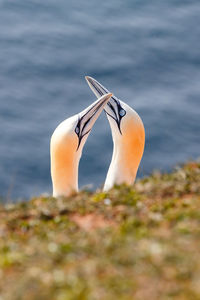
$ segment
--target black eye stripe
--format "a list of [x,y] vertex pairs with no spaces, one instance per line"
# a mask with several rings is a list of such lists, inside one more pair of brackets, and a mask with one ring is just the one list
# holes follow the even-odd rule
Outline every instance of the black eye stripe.
[[108,106],[110,107],[114,114],[116,118],[117,119],[118,119],[117,116],[116,112],[114,108],[110,102],[108,102]]
[[83,133],[83,129],[84,130],[86,126],[94,115],[95,113],[84,123],[81,133],[82,131]]
[[[82,133],[83,131],[84,130],[86,126],[89,122],[99,109],[100,108],[102,104],[100,103],[96,108],[94,112],[91,116],[89,119],[88,117],[88,119],[84,124],[81,131]],[[88,112],[82,117],[80,119],[80,123],[81,125],[81,120],[82,122],[84,116],[87,114],[88,114]]]
[[110,116],[112,119],[116,121],[116,120],[112,115],[107,112],[105,113]]
[[[118,111],[118,115],[119,115],[118,117],[114,108],[110,102],[107,103],[108,105],[115,115],[116,119],[119,119],[119,121],[126,115],[126,111],[124,110],[120,104],[121,103],[117,104]],[[120,114],[120,112],[122,112],[123,110],[123,115]]]
[[[106,112],[110,117],[116,121],[118,127],[121,134],[122,134],[120,126],[122,118],[126,115],[126,110],[123,109],[121,105],[119,100],[114,96],[111,97],[111,98],[115,103],[117,107],[117,113],[116,111],[112,104],[111,105],[110,100],[107,104],[112,111],[114,115],[115,116],[113,116],[106,111]],[[109,93],[109,91],[102,86],[102,85],[95,81],[96,85],[92,82],[89,83],[94,87],[94,88],[102,97],[104,91],[104,93]]]
[[83,135],[83,132],[87,125],[99,109],[100,108],[102,104],[100,103],[95,109],[93,113],[84,123],[81,129],[81,122],[82,122],[84,117],[93,109],[95,105],[84,115],[80,118],[78,120],[77,124],[75,128],[75,132],[77,135],[79,140],[77,149],[77,151],[81,143],[82,138],[92,130],[90,129],[85,133]]

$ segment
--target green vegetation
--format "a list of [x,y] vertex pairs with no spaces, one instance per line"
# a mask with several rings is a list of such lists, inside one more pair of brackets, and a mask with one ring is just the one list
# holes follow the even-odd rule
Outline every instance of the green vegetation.
[[134,187],[120,186],[107,193],[98,192],[92,193],[85,191],[68,198],[59,199],[39,197],[23,203],[2,205],[0,209],[0,300],[44,300],[108,300],[113,299],[128,300],[132,299],[139,300],[149,299],[156,300],[200,300],[200,163],[191,162],[169,174],[163,174],[156,173],[149,177],[138,181]]

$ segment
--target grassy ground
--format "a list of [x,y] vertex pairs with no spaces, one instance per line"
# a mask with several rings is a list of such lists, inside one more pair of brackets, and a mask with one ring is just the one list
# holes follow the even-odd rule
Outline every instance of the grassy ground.
[[149,299],[154,300],[196,300],[200,299],[200,163],[191,162],[169,174],[162,174],[156,173],[149,177],[138,181],[133,188],[124,186],[117,187],[108,193],[98,193],[82,192],[70,198],[56,200],[52,198],[39,197],[24,203],[4,205],[0,206],[0,300],[6,299],[19,300],[45,299],[52,300],[82,300],[89,299],[93,300],[116,299],[128,300],[132,299],[139,300]]

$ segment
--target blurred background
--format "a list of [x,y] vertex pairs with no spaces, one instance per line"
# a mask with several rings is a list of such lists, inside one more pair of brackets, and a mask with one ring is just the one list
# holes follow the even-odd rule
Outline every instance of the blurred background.
[[[143,120],[146,130],[146,147],[138,176],[146,176],[154,169],[168,171],[177,164],[189,159],[195,159],[199,156],[200,108],[200,28],[199,24],[200,8],[200,0],[155,0],[149,1],[129,0],[125,1],[113,0],[107,1],[37,0],[0,0],[0,122],[1,126],[0,141],[0,195],[6,198],[26,198],[46,192],[51,193],[51,186],[49,156],[49,143],[52,132],[61,121],[87,107],[95,98],[85,81],[84,76],[89,75],[97,79],[119,98],[126,102],[138,112]],[[80,165],[79,187],[90,184],[95,188],[103,184],[112,154],[112,142],[109,125],[103,113],[92,131],[85,146]]]

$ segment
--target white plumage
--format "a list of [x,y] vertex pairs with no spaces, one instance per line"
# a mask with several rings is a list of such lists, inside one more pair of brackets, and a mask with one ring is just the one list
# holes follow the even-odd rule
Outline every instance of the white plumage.
[[[145,142],[145,135],[144,126],[142,121],[138,114],[129,106],[125,103],[117,98],[113,95],[110,100],[104,108],[106,112],[109,123],[111,128],[113,141],[113,153],[111,162],[109,167],[104,186],[104,190],[106,191],[112,188],[116,184],[118,185],[123,183],[128,184],[133,184],[136,177],[137,171],[143,154]],[[99,97],[110,92],[96,80],[92,78],[87,76],[86,79],[90,87],[97,97]]]
[[79,161],[81,157],[83,147],[92,128],[95,122],[99,116],[107,102],[108,102],[112,94],[106,94],[96,101],[83,111],[78,114],[71,117],[63,121],[55,130],[51,138],[50,148],[51,158],[51,173],[53,188],[53,197],[65,196],[69,196],[74,191],[78,191],[78,171]]

